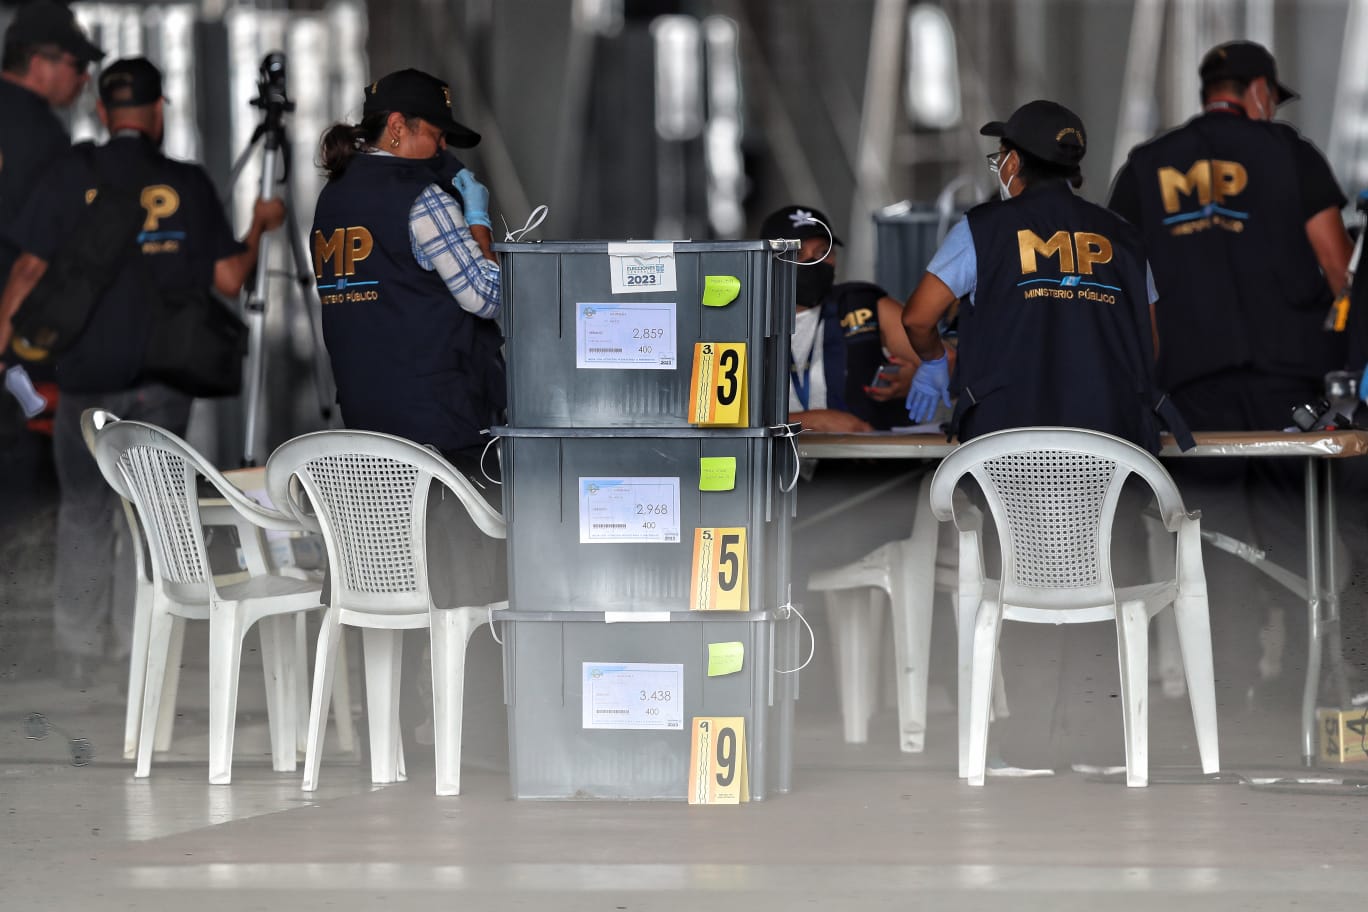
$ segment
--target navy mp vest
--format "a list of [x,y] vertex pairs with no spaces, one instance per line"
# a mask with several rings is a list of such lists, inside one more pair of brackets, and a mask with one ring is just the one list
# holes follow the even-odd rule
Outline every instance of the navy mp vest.
[[959,396],[950,431],[964,440],[1001,429],[1031,426],[1065,426],[1093,429],[1127,439],[1155,453],[1159,448],[1160,414],[1181,442],[1191,441],[1174,407],[1157,391],[1153,377],[1153,354],[1143,257],[1137,231],[1113,213],[1078,198],[1062,180],[1032,184],[1014,200],[987,202],[970,210],[967,217],[977,255],[978,271],[974,302],[961,310],[956,381]]
[[414,259],[408,225],[412,203],[436,177],[428,162],[372,154],[357,154],[341,177],[327,183],[320,196],[313,221],[312,248],[322,307],[323,330],[337,385],[337,398],[347,427],[391,433],[450,452],[484,443],[480,431],[497,421],[506,400],[500,333],[494,321],[478,318],[460,308],[437,273],[423,270]]
[[1229,368],[1252,367],[1272,373],[1317,379],[1343,363],[1343,337],[1321,329],[1332,297],[1305,232],[1302,201],[1296,177],[1294,144],[1303,141],[1291,126],[1250,120],[1231,113],[1209,113],[1132,150],[1129,161],[1139,188],[1143,236],[1159,296],[1155,315],[1160,335],[1159,382],[1168,389]]
[[[844,377],[837,380],[844,392],[846,410],[867,422],[876,429],[884,430],[909,423],[905,406],[901,400],[881,402],[870,399],[864,390],[872,381],[880,366],[886,362],[880,330],[878,303],[887,294],[879,285],[859,281],[836,284],[829,294],[834,297],[844,343]],[[828,390],[833,388],[828,376]]]

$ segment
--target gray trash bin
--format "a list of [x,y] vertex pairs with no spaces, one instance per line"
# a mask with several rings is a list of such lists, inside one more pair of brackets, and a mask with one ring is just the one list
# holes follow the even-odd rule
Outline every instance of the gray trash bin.
[[[751,801],[788,790],[792,763],[793,711],[796,683],[776,665],[795,655],[796,620],[778,620],[773,613],[681,613],[659,623],[605,623],[603,614],[507,612],[497,615],[504,645],[505,695],[509,720],[511,793],[514,798],[549,799],[683,800],[687,797],[692,721],[696,717],[744,717]],[[587,726],[584,682],[601,666],[641,663],[667,666],[675,675],[663,721],[679,720],[677,729],[609,729]],[[709,644],[740,642],[744,650],[741,670],[721,676],[708,676]]]
[[[676,291],[629,290],[614,295],[608,242],[544,242],[495,245],[502,268],[502,325],[508,369],[508,424],[517,427],[686,427],[695,342],[744,342],[747,346],[747,427],[781,424],[787,418],[788,346],[792,330],[795,267],[778,256],[792,250],[791,242],[758,241],[678,242],[672,244]],[[740,284],[736,299],[719,307],[702,303],[709,277],[734,277]],[[673,312],[674,358],[671,367],[641,367],[662,354],[655,347],[670,308]],[[613,334],[593,336],[607,319],[621,326],[640,318],[643,337],[627,337],[634,347],[624,352]],[[639,364],[627,367],[628,358],[639,355]]]
[[876,211],[873,216],[876,235],[875,282],[896,300],[905,301],[912,293],[938,247],[942,216],[934,205],[904,201]]

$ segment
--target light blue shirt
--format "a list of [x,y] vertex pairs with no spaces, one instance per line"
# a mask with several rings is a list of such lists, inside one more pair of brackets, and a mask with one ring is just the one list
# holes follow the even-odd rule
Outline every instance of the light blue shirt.
[[[976,292],[977,272],[977,255],[972,235],[966,218],[959,221],[949,232],[927,267],[927,271],[937,276],[958,299],[968,295],[972,303]],[[1148,303],[1153,304],[1159,299],[1148,262],[1146,262],[1146,280]]]

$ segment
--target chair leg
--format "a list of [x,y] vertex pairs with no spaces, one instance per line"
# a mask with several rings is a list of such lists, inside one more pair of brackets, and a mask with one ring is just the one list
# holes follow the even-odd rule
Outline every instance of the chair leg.
[[1127,777],[1127,786],[1142,787],[1148,783],[1148,632],[1149,617],[1142,601],[1123,602],[1118,608],[1117,623],[1118,650]]
[[970,688],[970,721],[967,780],[971,786],[983,786],[985,779],[992,696],[992,683],[1002,619],[1002,608],[998,602],[983,602],[972,625],[972,664]]
[[174,621],[167,666],[163,687],[163,694],[154,743],[154,752],[164,752],[170,750],[174,728],[179,682],[181,676],[186,619],[173,616]]
[[299,726],[297,722],[295,686],[295,640],[297,616],[276,615],[263,618],[258,623],[262,652],[262,660],[267,699],[268,726],[270,737],[273,769],[278,772],[294,772],[297,765],[297,745]]
[[904,550],[899,565],[892,568],[891,578],[894,591],[891,596],[898,675],[900,749],[904,752],[922,752],[925,747],[930,642],[935,592],[935,566],[939,526],[929,511],[929,483],[924,483],[912,537]]
[[211,784],[230,784],[242,643],[245,632],[239,607],[234,604],[215,603],[210,607],[209,694],[209,780]]
[[1162,692],[1165,697],[1176,698],[1183,696],[1186,690],[1182,658],[1179,643],[1175,609],[1162,611],[1153,619],[1156,627],[1158,654],[1158,662]]
[[335,672],[332,679],[332,710],[335,722],[338,745],[340,750],[347,753],[354,753],[356,749],[356,736],[352,710],[350,687],[350,674],[347,656],[347,646],[345,632],[337,641],[335,656]]
[[[311,699],[308,675],[308,651],[307,612],[299,612],[294,616],[293,639],[290,644],[293,651],[293,672],[290,683],[290,695],[296,709],[294,718],[299,723],[308,718]],[[298,724],[295,729],[296,749],[297,753],[301,758],[307,751],[307,731],[304,724]]]
[[454,796],[460,794],[461,754],[464,681],[466,649],[471,633],[483,621],[475,609],[457,608],[453,609],[436,609],[431,612],[431,658],[433,691],[436,792],[437,796]]
[[306,749],[302,790],[314,791],[317,787],[326,726],[328,695],[333,692],[332,680],[337,668],[337,659],[344,641],[344,631],[339,621],[340,608],[330,607],[325,611],[316,647],[315,664],[306,739]]
[[363,628],[364,663],[367,688],[367,704],[371,758],[371,777],[373,783],[384,784],[398,782],[402,740],[400,736],[398,708],[402,654],[402,630]]
[[958,777],[965,778],[969,777],[970,763],[971,700],[974,645],[974,629],[975,619],[980,609],[979,598],[966,599],[963,593],[956,593],[954,597],[958,647],[957,664],[957,708],[958,750]]
[[879,640],[876,624],[882,621],[882,605],[878,603],[879,590],[873,590],[875,603],[872,609],[860,590],[832,590],[824,593],[836,675],[836,682],[841,708],[845,743],[863,744],[868,741],[868,722],[873,709],[874,693],[869,686],[868,666],[876,661],[874,645]]
[[154,749],[156,725],[163,697],[163,687],[175,618],[159,603],[161,596],[155,596],[149,623],[146,671],[142,696],[142,710],[140,716],[140,730],[134,778],[144,778],[150,775],[150,766]]
[[1188,596],[1180,595],[1174,605],[1185,676],[1194,719],[1195,730],[1203,772],[1209,775],[1220,771],[1217,712],[1214,685],[1214,674],[1208,604],[1206,596]]
[[130,648],[128,684],[126,706],[123,755],[126,760],[136,758],[147,666],[148,649],[153,593],[151,584],[139,579],[136,585],[135,596],[134,622]]

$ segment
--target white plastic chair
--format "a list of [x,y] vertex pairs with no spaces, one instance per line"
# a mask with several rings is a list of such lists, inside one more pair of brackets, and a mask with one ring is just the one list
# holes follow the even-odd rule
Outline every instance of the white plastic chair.
[[[927,473],[918,490],[912,536],[905,540],[886,543],[861,559],[844,566],[811,574],[807,588],[824,594],[836,668],[836,680],[846,743],[866,743],[868,736],[868,722],[877,701],[879,686],[879,653],[885,601],[891,606],[900,748],[904,752],[921,753],[925,747],[930,642],[935,590],[948,592],[954,604],[958,594],[953,552],[945,555],[939,549],[939,526],[929,507],[931,475]],[[1008,711],[1000,670],[994,680],[994,717],[1006,718]],[[967,706],[968,656],[961,665],[962,705]]]
[[[121,503],[129,531],[128,538],[135,567],[135,598],[134,623],[130,647],[123,755],[127,761],[136,758],[147,663],[148,638],[153,590],[151,572],[143,542],[144,537],[133,504],[121,496]],[[173,626],[160,714],[155,731],[154,752],[169,751],[175,716],[174,705],[178,684],[184,635],[184,619],[176,618]],[[80,423],[83,438],[93,458],[95,454],[96,433],[109,423],[119,420],[111,411],[91,407],[82,413]]]
[[[972,637],[972,681],[970,691],[969,784],[984,785],[992,673],[1002,621],[1010,620],[1052,624],[1114,621],[1117,627],[1128,786],[1146,786],[1148,779],[1148,626],[1150,618],[1171,603],[1174,608],[1203,772],[1219,772],[1217,721],[1206,585],[1201,555],[1200,514],[1187,514],[1174,481],[1154,457],[1122,439],[1092,431],[1058,428],[1025,428],[989,434],[966,443],[943,461],[932,482],[931,507],[941,521],[955,519],[960,536],[959,597],[961,651]],[[1112,525],[1123,484],[1134,473],[1153,489],[1165,527],[1177,537],[1174,578],[1117,590],[1113,582],[1110,553]],[[1001,544],[1002,580],[985,578],[980,535],[956,508],[954,490],[964,475],[972,475],[984,494]]]
[[426,526],[429,491],[434,479],[458,497],[475,523],[487,536],[505,538],[504,519],[453,466],[435,452],[404,439],[376,432],[332,430],[308,434],[284,443],[267,461],[267,483],[271,501],[291,509],[304,523],[317,526],[323,534],[330,566],[330,601],[318,640],[303,785],[307,792],[317,788],[325,702],[334,672],[334,659],[343,624],[362,628],[373,783],[391,783],[403,777],[402,741],[398,735],[402,630],[430,628],[431,636],[436,794],[459,795],[465,652],[471,632],[490,617],[489,612],[507,605],[450,606],[434,604],[429,583]]
[[295,709],[291,698],[295,626],[290,615],[321,606],[319,584],[270,573],[262,550],[243,541],[248,579],[221,586],[213,578],[205,548],[196,479],[203,476],[235,511],[261,529],[298,530],[300,524],[290,516],[263,508],[242,494],[193,448],[164,429],[143,422],[123,420],[107,424],[95,434],[96,459],[105,478],[123,498],[132,502],[147,537],[152,569],[146,671],[135,777],[149,776],[176,618],[210,620],[209,782],[226,785],[230,782],[242,641],[250,627],[260,619],[273,769],[288,772],[296,768]]

